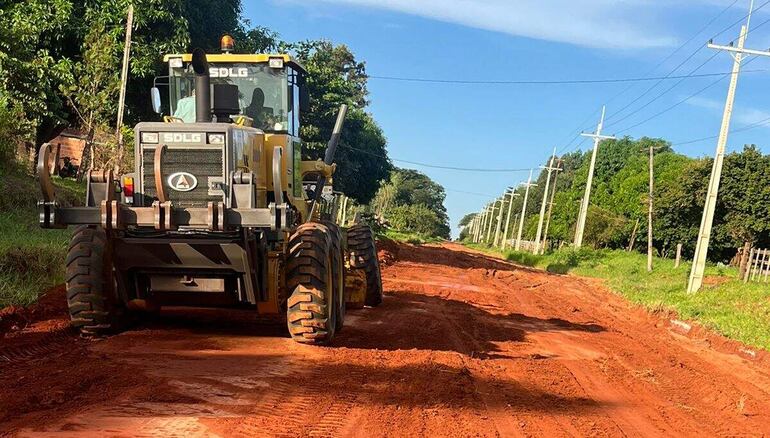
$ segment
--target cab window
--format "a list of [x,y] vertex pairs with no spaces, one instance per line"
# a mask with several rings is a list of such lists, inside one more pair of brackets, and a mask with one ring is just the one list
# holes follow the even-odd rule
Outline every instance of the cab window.
[[293,136],[299,136],[299,125],[300,93],[299,84],[300,80],[299,73],[291,67],[287,67],[288,89],[289,98],[288,119],[288,133]]

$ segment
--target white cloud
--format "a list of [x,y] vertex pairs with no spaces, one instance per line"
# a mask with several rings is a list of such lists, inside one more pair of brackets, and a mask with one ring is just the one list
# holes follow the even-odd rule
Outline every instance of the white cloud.
[[[770,111],[745,106],[745,105],[735,106],[732,117],[732,121],[737,122],[738,125],[749,125],[757,123],[764,120],[770,119]],[[724,101],[719,101],[712,99],[699,96],[694,96],[686,102],[692,106],[706,109],[715,114],[722,114],[724,107]]]
[[[652,48],[670,46],[676,43],[676,39],[661,29],[657,20],[665,6],[673,6],[669,0],[452,0],[319,0],[325,2],[389,10],[461,25],[519,36],[596,48],[625,49]],[[314,0],[293,0],[307,5]],[[710,3],[715,0],[698,0],[698,2]]]

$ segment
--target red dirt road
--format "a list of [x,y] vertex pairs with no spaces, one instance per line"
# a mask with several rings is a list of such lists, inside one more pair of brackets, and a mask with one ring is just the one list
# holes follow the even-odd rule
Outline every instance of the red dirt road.
[[392,247],[383,271],[386,296],[382,307],[351,312],[333,347],[315,348],[294,344],[276,323],[250,321],[243,313],[235,320],[219,312],[169,312],[126,333],[98,341],[80,339],[67,330],[62,314],[47,310],[45,319],[0,338],[0,436],[155,436],[159,437],[236,436],[709,436],[770,436],[770,362],[767,353],[746,351],[739,345],[695,328],[686,335],[666,318],[637,310],[593,281],[529,270],[473,253],[452,244],[441,247]]

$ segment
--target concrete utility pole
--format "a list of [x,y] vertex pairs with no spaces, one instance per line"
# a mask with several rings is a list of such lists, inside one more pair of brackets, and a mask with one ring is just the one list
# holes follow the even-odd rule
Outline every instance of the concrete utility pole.
[[557,171],[561,169],[553,167],[556,156],[556,148],[555,148],[548,167],[540,167],[547,171],[547,178],[543,194],[543,198],[540,211],[535,241],[535,247],[533,253],[536,255],[540,253],[541,245],[541,240],[543,228],[543,223],[545,215],[546,206],[548,199],[551,175],[552,171]]
[[749,12],[746,23],[741,29],[737,47],[716,45],[710,41],[707,46],[713,49],[727,51],[733,56],[734,63],[724,109],[723,118],[721,126],[701,222],[691,272],[689,278],[687,290],[690,293],[695,293],[701,288],[703,280],[707,255],[720,183],[726,145],[728,137],[738,79],[744,55],[770,56],[770,52],[745,49],[745,41],[750,25],[754,2],[751,0]]
[[527,183],[520,184],[526,186],[525,195],[523,201],[522,209],[517,237],[515,246],[515,250],[520,250],[524,223],[525,219],[527,203],[528,199],[528,195],[530,187],[537,186],[537,184],[533,184],[531,183],[533,171],[531,169]]
[[601,134],[603,127],[606,107],[603,105],[601,117],[598,125],[596,133],[592,134],[585,133],[581,133],[582,136],[589,137],[594,139],[594,146],[590,163],[589,172],[584,196],[582,200],[575,235],[574,246],[579,249],[582,245],[586,219],[590,198],[591,189],[599,143],[603,140],[608,139],[615,139],[615,136],[604,136]]
[[501,203],[498,214],[493,246],[497,247],[500,236],[502,223],[503,213],[503,208],[508,193],[506,189],[502,198]]
[[648,209],[648,247],[647,268],[648,272],[652,272],[653,250],[653,196],[654,174],[653,166],[654,164],[654,150],[661,147],[654,147],[650,143],[649,150],[649,186]]
[[486,238],[484,242],[489,243],[491,236],[494,213],[497,207],[497,204],[498,200],[495,200],[490,210],[488,221],[488,225],[486,233]]
[[515,193],[515,187],[509,187],[510,195],[509,206],[507,214],[505,229],[503,237],[503,242],[501,246],[502,251],[503,249],[504,251],[508,243],[508,231],[510,227],[510,222],[511,218],[512,208],[513,201],[515,197],[520,196],[518,193]]
[[130,50],[132,37],[133,15],[133,5],[129,5],[127,13],[126,34],[125,38],[121,78],[116,129],[116,134],[118,150],[118,156],[114,166],[115,174],[119,174],[120,170],[120,164],[122,160],[124,148],[122,130],[125,102],[126,89],[128,77],[128,70],[130,55]]
[[476,231],[475,240],[474,238],[475,243],[480,243],[481,239],[481,231],[483,228],[486,211],[486,205],[483,210],[479,213],[479,220],[478,225]]
[[557,163],[557,167],[558,169],[556,174],[554,177],[553,190],[552,188],[549,204],[547,216],[543,238],[542,243],[540,249],[540,254],[544,254],[546,242],[547,242],[548,234],[553,207],[556,188],[556,184],[558,177],[558,172],[562,170],[561,167],[561,159]]

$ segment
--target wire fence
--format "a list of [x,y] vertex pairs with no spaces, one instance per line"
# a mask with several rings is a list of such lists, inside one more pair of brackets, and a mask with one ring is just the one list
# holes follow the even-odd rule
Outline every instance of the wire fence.
[[770,275],[770,250],[767,249],[751,248],[743,279],[744,283],[753,282],[768,282],[768,278]]

